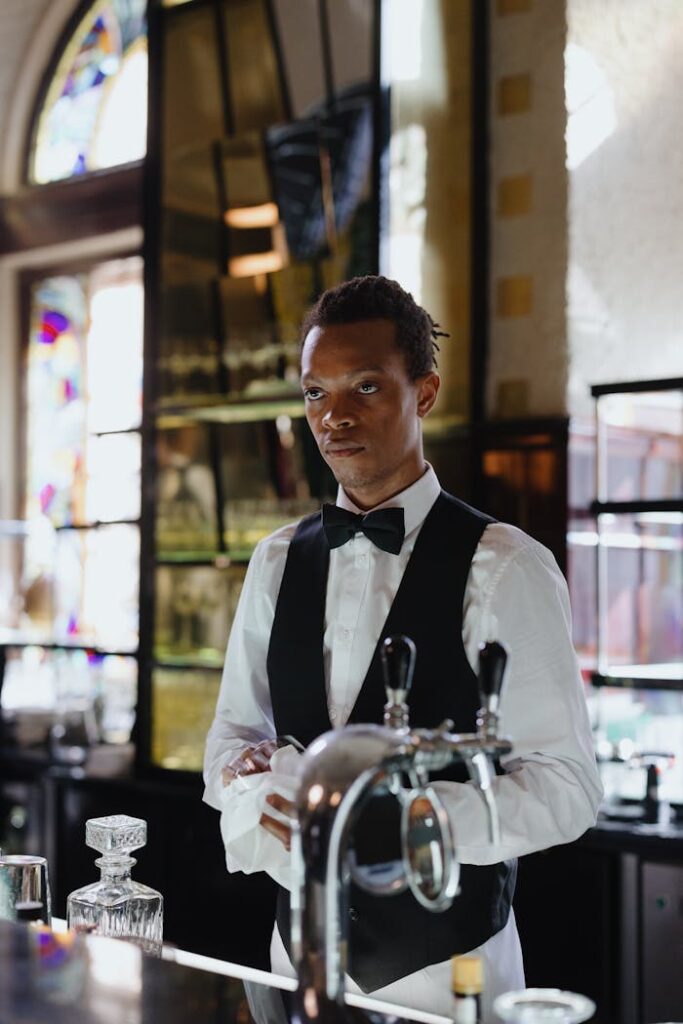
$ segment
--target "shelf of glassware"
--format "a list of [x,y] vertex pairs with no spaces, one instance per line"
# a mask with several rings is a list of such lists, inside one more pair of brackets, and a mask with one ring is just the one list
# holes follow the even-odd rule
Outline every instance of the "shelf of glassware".
[[683,493],[683,378],[596,385],[590,389],[595,402],[595,421],[597,500],[594,511],[612,511],[608,506],[617,506],[614,511],[638,511],[645,505],[652,511],[666,511],[669,502],[680,503]]
[[28,521],[0,522],[0,591],[4,598],[0,612],[0,646],[20,648],[38,646],[46,649],[84,651],[99,655],[134,655],[139,650],[137,597],[139,566],[139,520],[135,518],[54,525],[43,514]]
[[[197,539],[187,533],[185,549],[159,552],[155,570],[155,615],[152,654],[153,658],[151,686],[152,713],[151,730],[151,758],[153,766],[173,771],[196,772],[201,771],[206,734],[213,718],[229,632],[246,571],[247,559],[236,560],[224,552],[191,550]],[[173,540],[182,543],[183,537],[178,533]]]
[[594,685],[668,689],[683,689],[683,501],[653,503],[596,503],[598,604],[598,617],[601,641],[597,664],[593,679]]
[[[251,398],[229,399],[224,396],[214,394],[178,396],[170,396],[158,402],[156,424],[159,429],[170,429],[204,423],[227,424],[243,424],[269,420],[276,421],[280,416],[295,419],[305,419],[305,407],[300,391],[273,389],[269,398],[261,396]],[[426,437],[444,437],[467,424],[467,419],[461,414],[434,414],[423,420],[423,432]]]
[[45,746],[53,729],[78,714],[91,723],[91,735],[107,743],[126,744],[130,737],[135,714],[138,674],[138,601],[139,531],[136,502],[129,500],[125,520],[53,524],[46,515],[0,524],[0,588],[4,598],[0,606],[1,707],[6,730],[5,741],[22,750]]
[[683,502],[670,500],[654,511],[654,502],[593,503],[595,517],[574,513],[568,534],[568,570],[572,597],[574,641],[586,677],[597,687],[625,687],[647,689],[683,689]]
[[654,509],[655,502],[596,503],[596,555],[598,626],[599,640],[596,669],[592,676],[593,685],[632,687],[643,689],[683,689],[683,501],[671,500]]

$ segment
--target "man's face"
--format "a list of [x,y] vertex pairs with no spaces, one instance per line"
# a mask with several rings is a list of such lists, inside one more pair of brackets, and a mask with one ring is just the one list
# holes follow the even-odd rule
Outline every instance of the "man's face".
[[308,422],[322,454],[338,482],[359,507],[370,508],[404,489],[422,475],[424,467],[420,421],[433,405],[439,386],[438,374],[431,372],[413,381],[408,375],[405,354],[396,346],[394,322],[387,320],[372,320],[353,323],[314,327],[304,341],[301,360],[302,382]]

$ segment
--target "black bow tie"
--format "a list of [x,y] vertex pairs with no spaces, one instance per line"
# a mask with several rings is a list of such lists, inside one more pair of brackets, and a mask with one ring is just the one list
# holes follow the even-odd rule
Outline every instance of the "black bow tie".
[[359,531],[363,533],[379,548],[393,554],[400,552],[405,534],[404,513],[402,508],[389,508],[381,509],[364,514],[356,514],[332,504],[324,504],[322,508],[322,523],[330,548],[336,548],[346,543]]

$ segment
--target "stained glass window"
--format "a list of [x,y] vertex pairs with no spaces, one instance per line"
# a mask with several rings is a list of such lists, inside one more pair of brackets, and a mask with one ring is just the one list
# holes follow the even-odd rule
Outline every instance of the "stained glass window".
[[[95,438],[104,432],[135,430],[141,422],[143,306],[142,261],[135,257],[103,263],[87,274],[53,277],[42,280],[33,287],[28,355],[27,474],[26,513],[28,519],[44,513],[57,528],[103,519],[136,518],[139,513],[139,438]],[[114,481],[118,481],[117,503],[121,516],[111,506],[106,513],[104,492],[110,491]]]
[[29,169],[29,180],[38,184],[67,178],[140,159],[145,155],[147,115],[147,69],[146,0],[97,0],[89,8],[64,48],[38,117]]
[[85,380],[85,351],[87,320],[87,299],[85,279],[81,276],[47,278],[35,286],[33,293],[28,363],[27,403],[29,411],[27,427],[27,517],[32,518],[40,513],[47,515],[56,526],[82,520],[82,478],[86,412],[84,396]]
[[[28,525],[24,545],[21,605],[15,626],[35,642],[89,645],[109,651],[135,651],[138,641],[138,585],[141,440],[139,431],[141,414],[143,306],[142,259],[133,257],[105,262],[83,274],[48,277],[36,283],[32,290],[27,382],[27,463],[25,508]],[[51,529],[36,529],[40,521]]]

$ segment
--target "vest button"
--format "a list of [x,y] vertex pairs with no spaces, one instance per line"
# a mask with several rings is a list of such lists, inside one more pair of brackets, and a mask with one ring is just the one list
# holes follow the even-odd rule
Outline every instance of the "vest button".
[[359,917],[360,917],[359,913],[355,908],[351,907],[348,912],[349,914],[349,918],[354,922],[358,921]]

